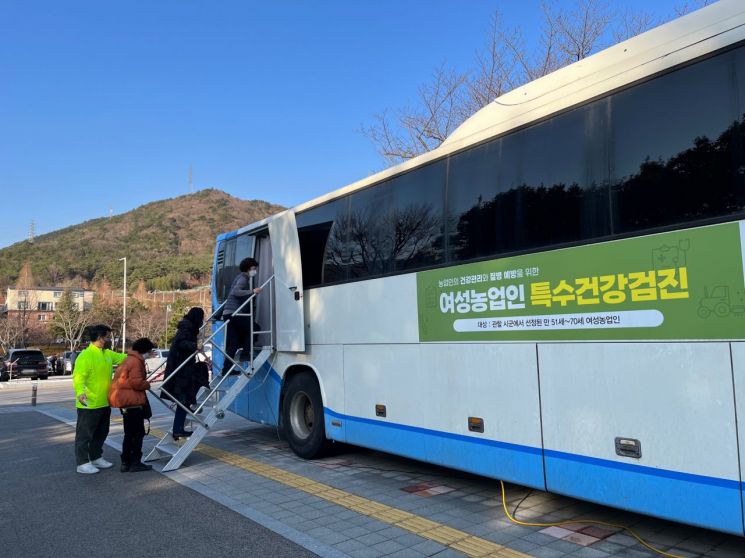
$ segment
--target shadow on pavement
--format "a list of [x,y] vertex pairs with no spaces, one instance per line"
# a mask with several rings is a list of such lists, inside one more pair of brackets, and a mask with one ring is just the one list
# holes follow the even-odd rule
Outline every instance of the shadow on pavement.
[[71,428],[34,411],[0,414],[0,553],[4,558],[54,556],[96,556],[119,557],[151,556],[168,557],[230,555],[288,557],[316,556],[306,550],[271,531],[156,472],[119,473],[119,454],[105,445],[104,456],[116,466],[93,475],[75,474],[73,452],[74,432]]

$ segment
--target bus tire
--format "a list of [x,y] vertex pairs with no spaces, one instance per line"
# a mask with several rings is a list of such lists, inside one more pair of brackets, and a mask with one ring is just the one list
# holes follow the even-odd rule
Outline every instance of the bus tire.
[[319,385],[312,374],[304,372],[290,378],[283,398],[282,419],[286,439],[292,450],[299,456],[305,459],[313,459],[321,456],[327,448],[324,419],[323,404]]

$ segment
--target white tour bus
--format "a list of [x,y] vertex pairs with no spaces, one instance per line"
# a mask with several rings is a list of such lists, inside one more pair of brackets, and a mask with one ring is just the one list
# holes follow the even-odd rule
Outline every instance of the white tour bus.
[[[621,508],[743,535],[743,475],[745,471],[745,283],[743,279],[745,208],[745,1],[723,0],[509,92],[472,116],[438,149],[273,217],[218,237],[214,265],[213,306],[223,303],[240,260],[251,255],[260,261],[258,283],[275,278],[256,301],[255,322],[273,332],[257,343],[276,350],[232,407],[238,414],[265,424],[282,426],[295,453],[310,458],[320,454],[329,440],[345,442]],[[217,370],[222,356],[214,351]]]

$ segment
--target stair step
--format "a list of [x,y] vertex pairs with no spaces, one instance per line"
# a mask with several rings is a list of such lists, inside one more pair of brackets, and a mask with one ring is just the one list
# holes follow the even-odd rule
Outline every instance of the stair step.
[[[213,426],[224,414],[226,408],[230,406],[238,395],[248,384],[253,374],[253,370],[249,370],[247,374],[241,374],[227,380],[223,383],[214,395],[219,395],[219,400],[213,404],[205,404],[199,415],[200,419],[194,422],[193,435],[180,445],[172,441],[170,432],[164,436],[146,458],[145,462],[160,458],[163,454],[172,456],[162,471],[169,471],[178,469]],[[257,359],[257,365],[254,369],[259,369],[268,359],[272,351],[269,347],[263,350]],[[200,403],[204,401],[204,396],[207,392],[201,391]],[[221,378],[214,378],[213,383],[219,382]],[[189,415],[187,420],[194,419]]]
[[[170,455],[175,455],[178,451],[182,447],[174,442],[167,442],[163,441],[156,446],[159,451],[166,453]],[[169,438],[172,435],[168,434]]]

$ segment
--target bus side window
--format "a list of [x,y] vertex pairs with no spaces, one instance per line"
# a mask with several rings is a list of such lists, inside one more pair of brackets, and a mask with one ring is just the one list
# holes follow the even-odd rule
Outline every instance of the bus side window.
[[216,294],[218,303],[224,302],[228,295],[233,281],[239,272],[239,264],[242,259],[253,256],[254,237],[245,232],[239,236],[221,242],[218,246],[218,253],[216,265]]
[[233,271],[235,268],[234,260],[236,239],[234,238],[221,242],[218,248],[218,255],[216,275],[216,294],[218,302],[221,303],[226,299],[230,286],[235,275]]
[[347,226],[349,201],[348,197],[344,197],[296,215],[300,247],[304,288],[310,288],[330,283],[346,280],[347,250]]

